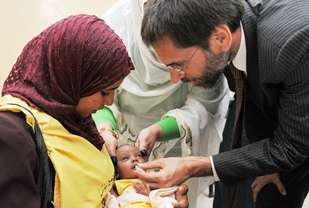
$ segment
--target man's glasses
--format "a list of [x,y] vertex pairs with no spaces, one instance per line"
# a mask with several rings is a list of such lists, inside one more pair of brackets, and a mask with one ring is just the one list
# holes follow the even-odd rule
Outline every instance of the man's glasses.
[[173,66],[169,66],[166,68],[171,69],[183,75],[186,73],[183,71],[188,65],[195,54],[199,48],[198,46],[197,48],[188,61],[184,67],[180,69],[174,68]]

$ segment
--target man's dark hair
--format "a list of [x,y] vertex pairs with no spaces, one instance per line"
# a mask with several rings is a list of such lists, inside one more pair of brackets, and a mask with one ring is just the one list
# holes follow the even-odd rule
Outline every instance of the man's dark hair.
[[196,46],[200,46],[205,49],[209,49],[208,40],[211,34],[217,26],[225,24],[229,27],[232,33],[239,27],[242,14],[244,9],[243,0],[148,0],[148,4],[145,13],[142,24],[141,35],[144,42],[147,46],[152,46],[156,44],[164,38],[168,37],[173,41],[174,45],[180,48],[184,48],[196,45]]

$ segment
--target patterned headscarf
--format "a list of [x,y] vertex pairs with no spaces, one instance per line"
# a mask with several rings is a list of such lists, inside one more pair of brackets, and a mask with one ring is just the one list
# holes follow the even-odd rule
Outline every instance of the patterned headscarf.
[[126,77],[134,68],[130,58],[122,41],[104,21],[95,16],[81,14],[66,18],[52,25],[30,41],[24,48],[21,54],[18,58],[3,86],[2,96],[10,94],[23,100],[31,106],[36,108],[50,115],[56,119],[70,132],[81,136],[88,140],[100,150],[104,142],[96,130],[95,125],[91,117],[85,118],[81,118],[76,114],[75,109],[81,97],[89,96],[105,89],[120,80]]

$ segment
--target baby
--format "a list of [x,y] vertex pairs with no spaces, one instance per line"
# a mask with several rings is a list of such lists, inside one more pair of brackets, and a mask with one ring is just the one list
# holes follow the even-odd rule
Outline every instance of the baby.
[[115,204],[119,203],[118,207],[139,207],[143,208],[160,207],[168,208],[169,207],[173,208],[172,203],[178,203],[175,199],[174,193],[177,189],[177,186],[169,188],[161,189],[151,190],[148,184],[145,184],[138,179],[137,178],[133,170],[144,171],[138,167],[138,163],[145,163],[146,161],[141,154],[139,149],[135,146],[129,144],[118,147],[116,154],[117,160],[117,164],[115,168],[115,177],[116,177],[114,189],[111,190],[111,194],[115,196],[112,200],[113,205],[107,207],[115,207]]

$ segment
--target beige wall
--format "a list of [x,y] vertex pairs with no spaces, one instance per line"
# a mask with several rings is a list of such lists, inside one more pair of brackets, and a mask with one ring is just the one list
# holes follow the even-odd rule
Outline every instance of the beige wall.
[[1,0],[0,3],[0,75],[0,93],[2,90],[3,83],[25,44],[44,29],[55,22],[63,18],[73,14],[77,14],[81,13],[97,15],[99,17],[113,4],[117,1],[115,0]]

